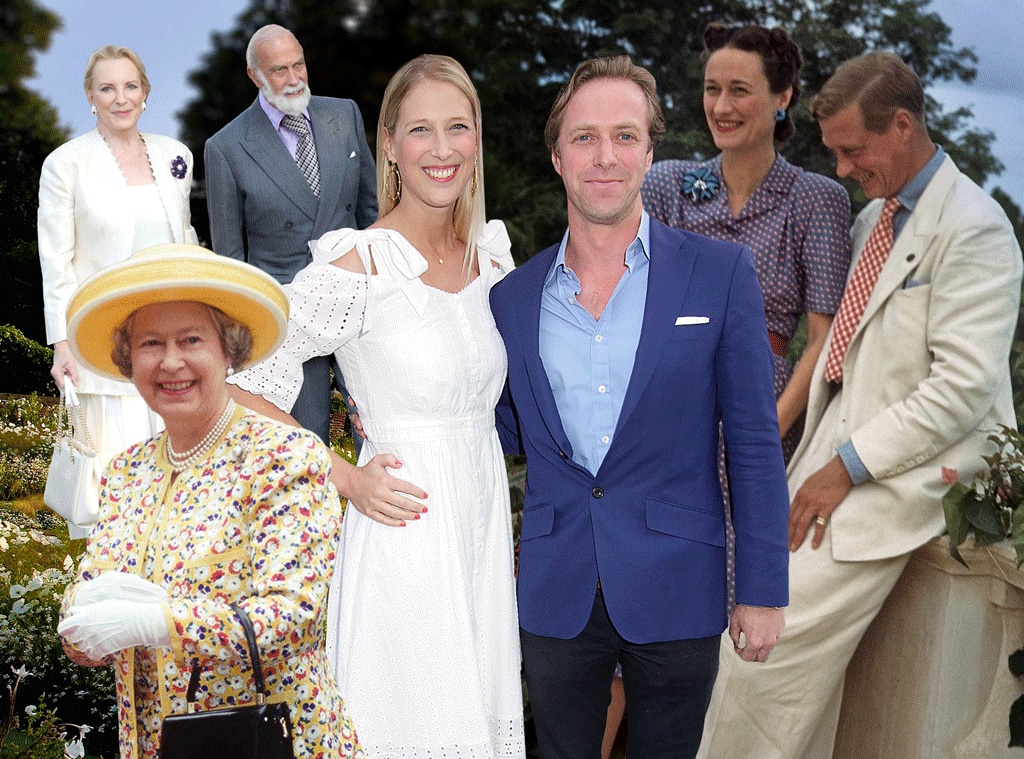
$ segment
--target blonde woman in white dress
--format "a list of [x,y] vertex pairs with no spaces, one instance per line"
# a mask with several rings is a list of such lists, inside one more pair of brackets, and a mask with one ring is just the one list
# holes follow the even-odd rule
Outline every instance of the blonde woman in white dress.
[[506,356],[487,304],[489,288],[512,267],[509,238],[501,221],[485,223],[479,101],[465,70],[451,58],[429,55],[412,60],[395,75],[385,93],[377,134],[379,221],[366,231],[337,230],[314,243],[314,262],[287,287],[291,304],[289,335],[280,352],[232,380],[242,389],[236,400],[283,419],[302,383],[301,362],[312,355],[334,353],[357,400],[367,439],[356,468],[334,456],[332,481],[349,501],[326,633],[339,684],[369,757],[448,757],[452,759],[501,759],[524,756],[519,647],[508,492],[502,453],[494,425],[494,408],[505,382]]
[[[139,132],[137,126],[151,88],[141,59],[129,48],[106,45],[89,57],[84,78],[85,93],[97,120],[96,128],[62,145],[47,157],[41,171],[38,219],[38,245],[43,281],[44,309],[47,340],[54,348],[53,377],[59,389],[63,390],[66,376],[74,383],[102,465],[131,444],[150,437],[164,427],[161,419],[151,411],[131,384],[113,381],[77,365],[67,345],[66,307],[78,285],[97,272],[129,257],[132,253],[155,244],[173,242],[196,243],[196,235],[190,224],[189,198],[193,161],[189,148],[169,137]],[[68,525],[72,539],[86,536],[91,525]]]

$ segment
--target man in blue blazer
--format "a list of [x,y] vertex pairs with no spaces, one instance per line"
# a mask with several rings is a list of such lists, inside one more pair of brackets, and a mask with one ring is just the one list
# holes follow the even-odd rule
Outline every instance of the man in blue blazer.
[[[247,73],[260,92],[254,103],[207,141],[204,151],[207,199],[214,252],[248,262],[286,284],[312,260],[308,244],[329,231],[345,227],[363,229],[377,220],[375,164],[367,143],[362,115],[352,100],[311,96],[302,46],[290,31],[278,25],[266,25],[253,34],[247,49]],[[304,384],[291,413],[302,425],[328,440],[330,407],[329,357],[316,357],[304,364]],[[315,188],[298,163],[302,137],[288,117],[298,117],[312,140],[317,180]]]
[[718,665],[719,638],[727,623],[726,522],[717,465],[720,425],[725,437],[736,537],[736,608],[729,625],[738,656],[764,662],[784,624],[781,607],[787,604],[787,490],[772,385],[772,365],[761,296],[750,251],[740,246],[670,229],[645,215],[638,190],[665,126],[652,75],[623,56],[584,62],[560,92],[544,134],[568,195],[568,231],[560,244],[541,252],[493,288],[492,309],[508,353],[508,387],[497,414],[506,450],[527,455],[528,477],[521,537],[518,595],[525,676],[543,758],[598,758],[614,668],[621,662],[629,723],[628,755],[647,758],[694,756]]

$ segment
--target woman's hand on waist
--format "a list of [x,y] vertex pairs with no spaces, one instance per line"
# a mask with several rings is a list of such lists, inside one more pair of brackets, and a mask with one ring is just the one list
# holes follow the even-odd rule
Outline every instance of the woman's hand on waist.
[[412,483],[393,476],[387,470],[401,468],[402,464],[394,454],[378,454],[363,466],[353,466],[332,451],[332,481],[340,494],[346,497],[353,506],[366,516],[388,526],[406,526],[406,520],[417,520],[428,510],[426,506],[411,499],[427,499],[427,493]]

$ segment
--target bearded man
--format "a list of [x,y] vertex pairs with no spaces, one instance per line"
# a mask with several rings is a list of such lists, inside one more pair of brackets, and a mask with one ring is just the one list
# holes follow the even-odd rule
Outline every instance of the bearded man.
[[[207,198],[213,250],[219,254],[249,262],[287,285],[311,260],[308,243],[328,231],[341,228],[365,228],[377,219],[375,163],[366,140],[364,123],[358,107],[352,100],[312,96],[302,47],[290,31],[278,25],[266,25],[253,34],[246,52],[247,73],[260,92],[253,104],[207,141],[204,154]],[[329,357],[317,357],[304,364],[304,384],[292,412],[302,425],[328,440],[330,401]]]

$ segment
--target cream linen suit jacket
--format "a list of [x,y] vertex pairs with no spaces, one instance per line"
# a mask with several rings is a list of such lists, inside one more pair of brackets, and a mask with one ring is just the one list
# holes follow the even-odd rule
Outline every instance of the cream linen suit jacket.
[[[1022,269],[1021,252],[1004,211],[947,157],[925,190],[888,257],[845,358],[837,429],[824,429],[819,425],[832,393],[823,375],[831,336],[819,356],[810,391],[805,434],[789,466],[791,475],[809,451],[822,450],[820,435],[832,436],[835,445],[850,439],[872,479],[854,487],[832,515],[830,523],[833,558],[840,561],[868,561],[906,554],[944,531],[941,466],[955,467],[966,478],[984,466],[980,456],[992,449],[985,437],[1000,424],[1016,426],[1007,358],[1018,315]],[[852,228],[854,265],[884,205],[879,199],[861,211]],[[800,485],[791,479],[791,491]]]
[[[66,340],[66,309],[72,295],[80,284],[99,271],[131,256],[135,229],[128,187],[117,163],[98,131],[95,129],[60,146],[46,158],[41,171],[38,218],[38,240],[44,292],[44,311],[47,340],[50,344]],[[158,191],[168,219],[174,242],[197,244],[196,234],[190,223],[189,195],[194,157],[185,145],[169,137],[145,133],[144,137]],[[80,367],[80,392],[118,395],[135,394],[132,385],[103,378]],[[184,161],[184,176],[172,175],[172,163],[179,158]]]

